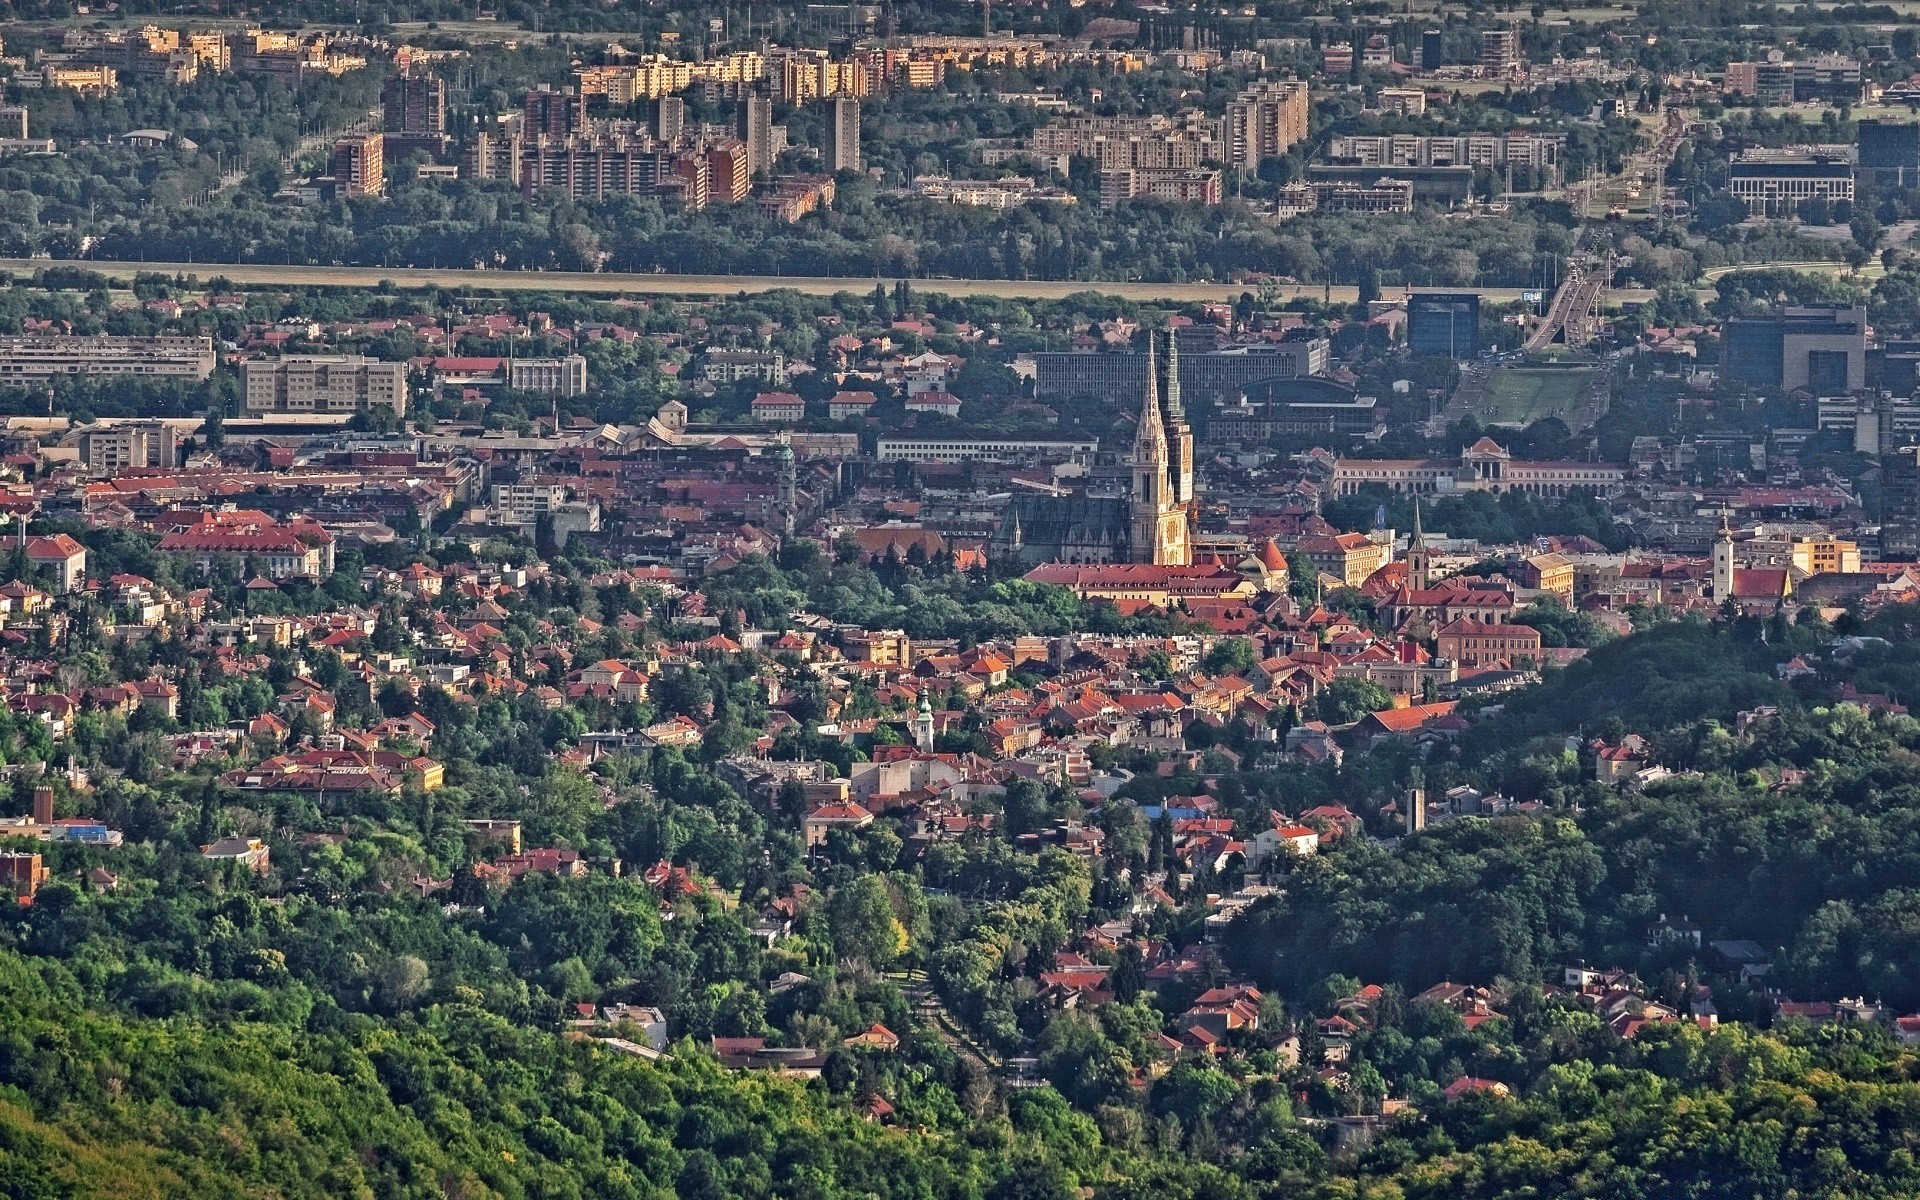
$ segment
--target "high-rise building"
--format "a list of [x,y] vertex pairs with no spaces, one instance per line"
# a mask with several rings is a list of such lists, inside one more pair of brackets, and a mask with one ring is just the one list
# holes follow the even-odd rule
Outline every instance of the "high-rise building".
[[1514,26],[1508,25],[1482,31],[1481,38],[1480,73],[1485,78],[1506,78],[1517,72],[1522,62],[1519,33]]
[[768,94],[755,92],[748,95],[741,106],[741,137],[747,148],[749,168],[755,174],[772,171],[775,159],[773,140],[772,99]]
[[579,89],[572,87],[555,88],[551,85],[542,84],[530,89],[525,98],[523,109],[525,134],[530,137],[544,134],[550,137],[562,137],[582,131],[585,126],[584,98]]
[[861,150],[860,107],[858,100],[848,97],[836,97],[831,102],[831,110],[827,128],[827,144],[825,148],[826,169],[833,172],[848,171],[857,172],[863,169]]
[[1285,155],[1292,145],[1305,139],[1308,133],[1309,93],[1307,85],[1296,82],[1266,82],[1243,91],[1227,107],[1224,131],[1228,163],[1246,169],[1256,169],[1263,159]]
[[445,134],[447,130],[447,103],[445,83],[437,76],[421,71],[402,71],[388,78],[383,86],[382,99],[385,133]]
[[1444,59],[1442,29],[1426,29],[1421,36],[1420,65],[1422,71],[1431,73],[1436,71],[1443,65]]
[[1412,353],[1447,357],[1459,360],[1473,358],[1479,352],[1479,323],[1480,295],[1475,292],[1435,292],[1413,292],[1408,299],[1408,345]]
[[672,143],[680,138],[686,127],[686,104],[684,98],[677,96],[663,96],[656,102],[654,136],[663,142]]
[[1906,446],[1881,456],[1881,557],[1887,559],[1910,559],[1920,553],[1920,448]]
[[342,137],[335,141],[332,158],[332,174],[341,193],[346,196],[378,196],[384,193],[384,136],[380,132]]
[[710,201],[716,203],[734,203],[744,200],[751,193],[752,173],[748,167],[747,152],[744,143],[736,139],[729,139],[706,148]]
[[397,158],[417,149],[437,157],[444,155],[449,148],[446,88],[441,78],[419,70],[404,70],[386,79],[382,93],[384,141],[384,153]]

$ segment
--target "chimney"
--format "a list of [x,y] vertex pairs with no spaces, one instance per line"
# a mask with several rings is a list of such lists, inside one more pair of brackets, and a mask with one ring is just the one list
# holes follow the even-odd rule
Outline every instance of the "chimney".
[[54,819],[54,788],[43,785],[35,787],[33,795],[33,819],[36,824],[44,826],[51,825]]

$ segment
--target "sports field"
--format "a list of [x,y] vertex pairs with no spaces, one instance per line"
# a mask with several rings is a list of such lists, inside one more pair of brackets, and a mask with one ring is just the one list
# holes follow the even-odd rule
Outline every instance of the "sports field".
[[1580,365],[1552,366],[1519,365],[1494,369],[1489,376],[1474,414],[1481,423],[1523,426],[1548,417],[1560,417],[1572,424],[1571,415],[1585,406],[1594,372],[1592,367]]

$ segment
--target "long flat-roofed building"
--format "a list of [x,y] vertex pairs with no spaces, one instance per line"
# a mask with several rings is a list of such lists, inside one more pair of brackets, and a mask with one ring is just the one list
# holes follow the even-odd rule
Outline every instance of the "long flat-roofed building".
[[1483,438],[1462,452],[1458,460],[1438,459],[1399,460],[1341,458],[1335,465],[1331,491],[1337,495],[1351,495],[1371,485],[1399,492],[1438,493],[1484,491],[1498,493],[1514,491],[1549,497],[1563,496],[1580,489],[1607,495],[1625,480],[1626,468],[1616,464],[1576,461],[1519,461],[1491,439]]
[[49,380],[57,376],[76,375],[138,376],[184,378],[202,381],[210,376],[217,362],[210,336],[135,337],[28,334],[0,336],[0,387]]
[[884,436],[877,441],[876,455],[878,462],[949,462],[990,461],[994,462],[1061,461],[1091,463],[1098,452],[1098,439],[1043,439],[943,436],[922,437]]

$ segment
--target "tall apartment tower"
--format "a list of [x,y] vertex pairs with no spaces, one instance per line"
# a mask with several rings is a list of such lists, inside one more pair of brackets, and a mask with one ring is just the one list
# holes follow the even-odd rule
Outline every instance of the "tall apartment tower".
[[332,157],[332,174],[341,193],[346,196],[378,196],[384,193],[384,137],[380,132],[343,137],[335,141]]
[[848,97],[837,97],[831,100],[831,112],[828,124],[825,156],[827,169],[833,172],[848,171],[857,172],[863,169],[861,149],[860,108],[858,100]]
[[1420,67],[1423,72],[1431,73],[1438,71],[1444,62],[1443,43],[1443,32],[1439,29],[1426,29],[1422,34],[1420,53]]
[[1481,39],[1480,71],[1484,78],[1505,78],[1515,73],[1521,64],[1520,39],[1516,26],[1510,25],[1482,31]]
[[661,142],[674,143],[680,138],[686,127],[686,105],[683,97],[671,95],[660,97],[656,104],[654,134]]
[[1297,82],[1266,82],[1244,90],[1227,107],[1224,134],[1228,164],[1251,170],[1257,168],[1262,159],[1284,155],[1292,145],[1305,139],[1308,133],[1309,91],[1306,84]]
[[525,135],[531,138],[541,135],[558,138],[583,131],[585,123],[584,98],[577,88],[542,84],[528,90],[523,107]]
[[741,136],[747,147],[749,168],[753,173],[771,172],[774,165],[772,122],[772,98],[765,93],[755,92],[747,96],[741,108]]
[[421,70],[404,70],[386,79],[382,90],[383,128],[386,136],[384,151],[398,158],[416,149],[437,157],[446,154],[449,148],[446,83],[438,77]]
[[383,86],[382,99],[385,133],[443,135],[448,131],[446,83],[437,76],[423,72],[403,71],[388,78]]

